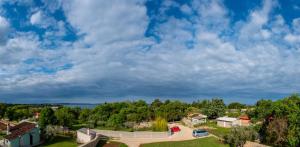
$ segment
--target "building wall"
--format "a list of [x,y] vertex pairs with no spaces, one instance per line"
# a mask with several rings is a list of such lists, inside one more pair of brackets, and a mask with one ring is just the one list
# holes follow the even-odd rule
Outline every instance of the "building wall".
[[7,144],[9,147],[19,147],[20,146],[19,143],[19,138],[16,138],[16,139],[8,141]]
[[10,147],[14,147],[27,146],[31,146],[30,143],[30,135],[32,135],[32,140],[33,138],[32,142],[33,144],[31,145],[38,145],[40,142],[40,133],[38,128],[35,128],[33,129],[29,132],[13,140],[11,140],[6,144]]
[[232,122],[221,121],[217,121],[217,125],[221,127],[232,127]]
[[80,143],[86,143],[90,141],[91,141],[91,136],[90,136],[79,131],[77,131],[77,142]]

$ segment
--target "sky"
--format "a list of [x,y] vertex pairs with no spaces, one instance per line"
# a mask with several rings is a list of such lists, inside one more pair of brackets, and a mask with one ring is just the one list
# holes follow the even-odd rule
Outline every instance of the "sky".
[[0,0],[0,101],[10,103],[58,103],[62,102],[79,103],[100,103],[106,101],[133,100],[140,99],[150,101],[156,98],[168,98],[189,101],[205,98],[223,97],[226,102],[237,101],[245,103],[254,103],[259,99],[263,98],[275,100],[300,91],[300,0],[245,0],[241,1],[231,0],[85,0]]

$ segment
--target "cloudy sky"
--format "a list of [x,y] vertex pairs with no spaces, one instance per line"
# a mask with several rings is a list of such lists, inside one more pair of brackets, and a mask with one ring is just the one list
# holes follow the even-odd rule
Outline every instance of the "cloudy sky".
[[204,98],[221,97],[228,101],[239,101],[247,103],[254,103],[257,99],[264,98],[277,99],[300,91],[300,0],[245,0],[241,1],[231,0],[66,0],[0,0],[0,101],[14,103],[71,102],[93,103],[107,101],[142,98],[148,100],[155,98],[174,98],[188,101]]

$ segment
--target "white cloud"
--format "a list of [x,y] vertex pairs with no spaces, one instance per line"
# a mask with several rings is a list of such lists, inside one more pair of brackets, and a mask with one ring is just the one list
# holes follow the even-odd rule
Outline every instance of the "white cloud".
[[42,21],[42,13],[43,12],[39,11],[35,13],[31,16],[30,20],[31,24],[36,25],[41,23]]
[[287,41],[291,43],[295,43],[300,42],[300,34],[299,36],[290,34],[287,35],[283,38]]
[[31,15],[30,20],[30,22],[33,26],[34,25],[44,28],[52,27],[56,27],[57,25],[57,21],[53,18],[49,16],[44,12],[41,10],[40,10],[36,12]]

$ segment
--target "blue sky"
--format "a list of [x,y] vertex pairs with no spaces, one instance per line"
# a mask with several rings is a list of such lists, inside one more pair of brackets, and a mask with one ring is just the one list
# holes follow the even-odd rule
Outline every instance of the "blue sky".
[[76,102],[85,103],[95,103],[108,101],[144,99],[150,101],[156,98],[171,98],[189,101],[205,98],[219,97],[224,98],[226,102],[237,101],[252,103],[261,98],[277,99],[300,91],[300,0],[245,0],[241,1],[229,0],[112,0],[73,0],[69,1],[59,0],[0,0],[0,101],[12,103]]

